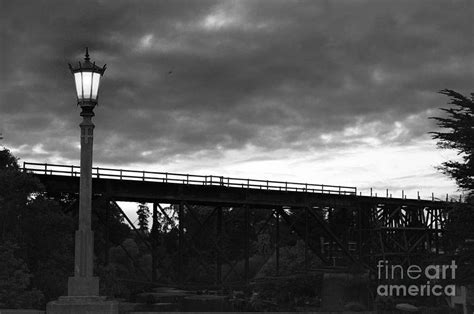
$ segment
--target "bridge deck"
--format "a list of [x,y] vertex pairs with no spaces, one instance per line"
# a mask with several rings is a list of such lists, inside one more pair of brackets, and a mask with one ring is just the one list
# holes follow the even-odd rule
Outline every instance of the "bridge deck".
[[[400,204],[433,207],[445,202],[434,201],[362,196],[357,196],[357,188],[353,187],[263,180],[232,178],[217,176],[209,176],[156,172],[102,168],[94,167],[93,172],[93,193],[107,195],[119,201],[154,202],[173,203],[181,201],[189,201],[195,203],[229,205],[255,205],[261,207],[284,206],[304,207],[313,206],[352,206],[362,203]],[[77,193],[79,189],[79,180],[80,168],[76,166],[55,165],[24,162],[23,171],[35,174],[43,182],[50,193]]]
[[[118,169],[94,167],[92,172],[93,178],[111,179],[133,181],[172,183],[187,185],[214,186],[233,187],[240,188],[264,190],[287,191],[314,193],[321,193],[347,195],[357,195],[357,187],[327,185],[265,180],[235,178],[211,175],[198,175],[162,172],[156,172]],[[24,162],[23,170],[37,174],[54,175],[71,176],[75,177],[80,176],[80,167],[71,165],[62,165],[42,163],[34,163]]]

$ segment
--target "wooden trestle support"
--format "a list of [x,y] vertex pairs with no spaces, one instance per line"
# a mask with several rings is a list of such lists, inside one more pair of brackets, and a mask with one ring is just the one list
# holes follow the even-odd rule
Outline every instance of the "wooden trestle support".
[[[150,235],[144,238],[114,199],[108,197],[102,197],[95,200],[94,204],[102,203],[119,210],[131,228],[135,230],[137,237],[152,253],[152,274],[146,274],[153,283],[161,284],[157,271],[160,266],[160,256],[157,252],[160,222],[158,216],[177,226],[178,242],[175,263],[170,266],[176,274],[174,285],[178,287],[220,287],[236,285],[240,286],[248,284],[256,273],[250,271],[251,256],[255,250],[255,241],[262,235],[266,235],[271,249],[266,249],[267,257],[263,266],[273,268],[272,275],[277,276],[281,274],[281,249],[288,244],[289,238],[303,243],[301,273],[323,268],[340,268],[357,265],[363,269],[374,270],[378,260],[388,260],[393,264],[407,265],[443,253],[442,242],[443,227],[452,204],[443,202],[421,203],[418,207],[414,201],[405,206],[403,200],[392,200],[386,204],[374,199],[366,199],[362,202],[357,202],[354,207],[318,206],[297,207],[283,206],[273,208],[244,205],[240,206],[215,206],[193,205],[186,201],[181,201],[173,204],[166,210],[159,202],[152,202],[152,223]],[[236,252],[228,252],[224,239],[236,239],[240,246]],[[207,278],[215,278],[212,282],[198,282],[195,277],[196,267],[205,272]],[[107,231],[107,217],[98,217]],[[177,219],[169,217],[167,210],[175,210]],[[229,229],[237,230],[238,234],[227,234]],[[203,240],[207,241],[206,250],[202,250]],[[228,228],[229,224],[238,224],[237,228]],[[209,256],[209,245],[212,249],[212,256]],[[119,243],[113,243],[121,246],[126,251],[125,247]],[[133,259],[132,255],[126,252],[129,257]]]

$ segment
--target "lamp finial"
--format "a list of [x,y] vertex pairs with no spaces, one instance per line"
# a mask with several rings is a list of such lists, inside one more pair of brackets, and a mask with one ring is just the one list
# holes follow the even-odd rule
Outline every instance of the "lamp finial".
[[88,50],[88,47],[86,47],[85,61],[90,61]]

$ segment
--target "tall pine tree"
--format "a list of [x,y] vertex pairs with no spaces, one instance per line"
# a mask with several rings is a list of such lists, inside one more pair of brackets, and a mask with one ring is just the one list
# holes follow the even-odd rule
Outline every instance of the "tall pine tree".
[[444,173],[455,180],[459,188],[468,192],[468,196],[465,204],[455,204],[444,227],[445,250],[455,256],[458,269],[456,272],[456,283],[462,285],[474,284],[474,248],[470,243],[474,237],[474,230],[472,226],[474,222],[474,94],[469,98],[452,90],[445,89],[439,92],[451,98],[450,104],[455,106],[448,108],[441,108],[447,115],[447,117],[433,117],[437,122],[438,126],[446,130],[443,132],[431,132],[434,139],[438,140],[437,144],[439,148],[456,150],[461,158],[457,161],[446,161],[438,168]]
[[461,161],[448,161],[443,163],[439,168],[443,173],[454,179],[459,187],[471,194],[474,192],[474,93],[472,93],[470,98],[452,90],[446,89],[439,92],[451,98],[450,104],[455,107],[447,108],[441,108],[441,110],[447,113],[447,117],[431,117],[437,121],[437,125],[446,130],[443,132],[430,132],[437,141],[438,147],[444,149],[452,149],[456,150],[461,158]]
[[150,216],[150,212],[148,206],[144,203],[139,203],[137,212],[138,218],[138,222],[139,230],[140,230],[145,233],[148,233],[149,229],[148,228],[148,219]]

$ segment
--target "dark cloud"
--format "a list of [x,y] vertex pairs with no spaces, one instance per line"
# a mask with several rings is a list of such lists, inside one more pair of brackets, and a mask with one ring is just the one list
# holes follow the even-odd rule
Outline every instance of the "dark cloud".
[[268,151],[286,146],[296,151],[365,144],[368,136],[389,145],[403,145],[426,135],[433,125],[426,119],[431,110],[444,105],[446,100],[435,92],[448,87],[468,94],[474,77],[473,30],[471,22],[472,2],[468,0],[382,1],[183,1],[165,1],[3,1],[1,17],[2,43],[0,100],[1,130],[8,146],[20,148],[25,159],[35,156],[34,147],[59,158],[77,160],[79,110],[75,105],[73,81],[66,63],[80,61],[83,47],[89,46],[93,60],[108,66],[101,88],[100,106],[95,110],[96,135],[95,158],[99,163],[168,162],[178,155],[202,153],[217,156],[225,149],[237,149],[252,145]]

